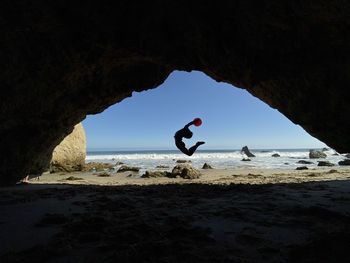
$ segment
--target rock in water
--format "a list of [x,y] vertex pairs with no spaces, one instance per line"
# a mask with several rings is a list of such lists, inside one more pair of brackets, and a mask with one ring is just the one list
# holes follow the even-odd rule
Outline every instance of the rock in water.
[[250,161],[252,160],[248,158],[244,158],[240,161]]
[[313,164],[313,162],[302,160],[300,160],[296,163],[301,164]]
[[54,149],[52,157],[50,164],[50,172],[66,171],[64,172],[80,171],[84,167],[86,154],[86,138],[84,129],[81,123],[80,123],[75,126],[73,131]]
[[135,172],[139,172],[140,168],[138,167],[130,167],[126,165],[122,165],[118,170],[117,173],[119,173],[128,171]]
[[193,161],[189,160],[185,160],[179,159],[181,160],[177,160],[176,163],[190,163]]
[[276,153],[271,155],[273,156],[271,157],[280,157],[280,155]]
[[213,169],[212,166],[206,163],[205,162],[202,168],[203,169]]
[[319,161],[318,164],[318,166],[333,166],[336,164],[331,163],[328,161]]
[[196,179],[200,177],[201,175],[201,173],[196,169],[189,165],[179,164],[181,165],[177,165],[173,168],[172,173],[173,177],[179,176],[185,179]]
[[326,158],[327,156],[324,152],[316,150],[310,150],[309,153],[309,158],[312,159],[322,158]]
[[296,170],[308,170],[308,167],[304,166],[300,167],[297,167]]
[[344,159],[346,160],[339,161],[338,164],[343,166],[348,165],[350,165],[350,159]]
[[155,167],[158,169],[168,169],[169,167],[170,166],[163,165],[159,165]]
[[249,157],[255,157],[255,155],[250,152],[247,146],[243,146],[245,147],[242,147],[241,152],[245,152],[243,153],[245,154]]

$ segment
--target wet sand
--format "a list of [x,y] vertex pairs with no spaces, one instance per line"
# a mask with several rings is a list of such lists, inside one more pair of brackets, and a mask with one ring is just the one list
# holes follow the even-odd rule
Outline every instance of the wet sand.
[[32,179],[30,184],[0,189],[0,262],[350,262],[348,250],[350,243],[350,169],[338,168],[332,169],[320,169],[303,171],[261,170],[201,170],[203,176],[199,179],[193,180],[162,178],[143,179],[130,172],[115,174],[110,177],[100,177],[92,173],[54,174],[44,174],[39,181]]

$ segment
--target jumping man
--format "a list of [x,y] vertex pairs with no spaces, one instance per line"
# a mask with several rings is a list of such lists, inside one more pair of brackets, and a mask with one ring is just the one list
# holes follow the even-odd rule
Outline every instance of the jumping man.
[[194,120],[190,122],[181,129],[176,132],[174,136],[175,140],[175,144],[180,151],[189,156],[192,156],[193,154],[199,146],[205,143],[206,142],[200,141],[198,141],[195,145],[188,149],[186,148],[185,144],[182,140],[183,138],[190,139],[193,135],[193,133],[189,130],[189,126],[193,125],[194,124],[196,126],[200,126],[202,122],[200,118],[195,118]]

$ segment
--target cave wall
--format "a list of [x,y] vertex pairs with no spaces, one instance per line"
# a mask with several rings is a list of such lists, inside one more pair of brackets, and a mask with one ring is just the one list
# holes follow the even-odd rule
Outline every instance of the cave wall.
[[339,152],[350,152],[350,139],[347,134],[349,108],[350,58],[350,3],[346,1],[294,1],[248,0],[214,1],[167,0],[157,1],[118,1],[96,0],[77,1],[29,0],[5,0],[0,2],[0,113],[0,138],[2,146],[0,150],[0,185],[11,184],[29,173],[38,173],[47,166],[54,148],[87,114],[95,114],[131,95],[132,92],[154,88],[161,84],[173,70],[200,70],[218,81],[223,81],[248,90],[252,94],[278,110],[292,121]]

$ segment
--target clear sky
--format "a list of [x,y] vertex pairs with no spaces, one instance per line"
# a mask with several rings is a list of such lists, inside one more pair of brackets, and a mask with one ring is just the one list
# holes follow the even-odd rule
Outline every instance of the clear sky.
[[203,73],[195,71],[190,73],[186,72],[174,71],[162,85],[155,89],[142,92],[134,92],[132,96],[96,115],[90,115],[82,122],[86,132],[88,149],[144,150],[149,149],[175,149],[173,136],[175,132],[196,117],[200,117],[204,123],[200,127],[190,126],[194,134],[192,139],[184,141],[189,147],[197,141],[207,141],[200,149],[238,149],[246,145],[252,149],[312,148],[326,147],[326,145],[304,131],[301,127],[294,124],[279,112],[253,96],[246,91],[225,83],[218,83]]

